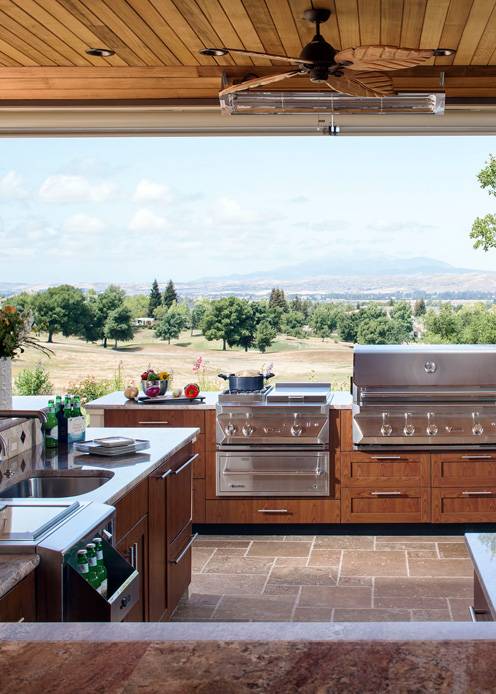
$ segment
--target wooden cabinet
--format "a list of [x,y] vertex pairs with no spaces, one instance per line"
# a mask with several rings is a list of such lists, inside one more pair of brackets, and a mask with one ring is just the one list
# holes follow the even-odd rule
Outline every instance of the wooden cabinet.
[[32,622],[36,621],[35,583],[35,572],[33,571],[0,598],[0,622]]
[[341,489],[341,523],[421,523],[430,521],[430,488],[417,488],[402,486],[398,486],[390,489],[380,488],[375,489],[367,488],[357,488],[351,487]]
[[136,525],[116,544],[116,548],[138,572],[140,577],[140,599],[126,617],[124,621],[146,621],[148,616],[148,516],[146,515],[140,519]]
[[340,451],[353,451],[352,426],[352,414],[351,410],[340,410],[340,423],[339,427],[340,435]]
[[206,500],[205,479],[193,479],[193,509],[192,511],[193,523],[198,524],[205,523],[206,517],[205,518],[206,510]]
[[432,487],[454,487],[463,486],[468,487],[484,485],[496,485],[496,452],[452,452],[432,455]]
[[146,478],[115,503],[116,513],[114,530],[116,543],[118,543],[148,512],[148,483]]
[[257,499],[222,499],[214,500],[206,499],[206,523],[259,523],[263,524],[312,523],[340,523],[340,504],[339,500],[321,498],[309,499],[261,498]]
[[341,482],[343,486],[379,488],[385,488],[397,485],[404,487],[430,487],[430,458],[429,454],[405,453],[370,453],[354,452],[341,454]]
[[191,556],[187,557],[188,550],[178,559],[185,546],[191,539],[192,505],[192,469],[195,454],[191,444],[177,453],[162,466],[152,473],[148,479],[149,489],[149,518],[150,522],[149,539],[149,621],[159,621],[167,618],[176,606],[178,600],[191,581]]
[[432,488],[432,520],[437,523],[488,522],[496,522],[496,485],[473,488],[467,487]]

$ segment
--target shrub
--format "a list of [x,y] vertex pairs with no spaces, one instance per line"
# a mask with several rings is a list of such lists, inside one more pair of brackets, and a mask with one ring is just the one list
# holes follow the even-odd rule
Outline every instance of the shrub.
[[69,394],[79,396],[83,405],[91,401],[114,391],[115,389],[113,379],[97,379],[93,376],[89,375],[78,382],[69,384],[67,391]]
[[27,368],[20,371],[15,378],[15,390],[18,395],[50,395],[53,391],[53,385],[50,381],[47,369],[43,365],[39,364],[31,369]]

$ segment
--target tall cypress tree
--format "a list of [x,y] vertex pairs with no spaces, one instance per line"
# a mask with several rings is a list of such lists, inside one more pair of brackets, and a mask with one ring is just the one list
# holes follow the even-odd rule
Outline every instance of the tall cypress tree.
[[153,318],[155,309],[159,307],[162,303],[162,299],[157,279],[154,279],[150,292],[149,298],[148,311],[148,316]]
[[166,308],[170,308],[178,299],[178,297],[173,281],[169,280],[163,294],[163,304]]

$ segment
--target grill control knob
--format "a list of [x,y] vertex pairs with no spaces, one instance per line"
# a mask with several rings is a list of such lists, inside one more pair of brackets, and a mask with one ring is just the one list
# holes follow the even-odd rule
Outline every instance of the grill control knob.
[[235,434],[237,430],[237,427],[231,421],[226,427],[225,432],[227,433],[225,434],[231,435]]
[[409,421],[410,413],[405,413],[404,416],[405,420],[405,424],[403,430],[405,436],[413,436],[415,432],[415,426]]
[[427,416],[428,424],[427,422],[426,432],[428,436],[433,436],[437,435],[438,431],[438,427],[433,420],[434,414],[433,412],[429,412],[428,411]]
[[245,424],[242,428],[242,432],[245,437],[248,437],[252,435],[254,429],[253,428],[250,424]]
[[482,425],[479,420],[479,412],[472,412],[473,425],[472,430],[473,435],[480,436],[483,434],[484,429]]
[[383,437],[384,436],[390,436],[392,433],[392,427],[389,423],[389,413],[387,412],[383,412],[382,415],[382,425],[380,431]]
[[291,435],[297,437],[301,436],[303,429],[302,425],[296,423],[291,426],[290,432],[291,430]]

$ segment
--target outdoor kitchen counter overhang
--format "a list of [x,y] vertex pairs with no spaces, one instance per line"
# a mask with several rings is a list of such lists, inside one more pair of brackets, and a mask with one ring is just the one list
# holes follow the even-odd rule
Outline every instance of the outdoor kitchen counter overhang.
[[82,689],[93,686],[97,675],[100,688],[109,691],[135,688],[176,691],[192,691],[199,687],[206,691],[283,691],[288,692],[317,690],[359,692],[400,691],[454,691],[458,682],[462,688],[458,691],[493,691],[496,671],[496,625],[492,623],[270,623],[208,623],[189,623],[111,624],[0,624],[0,658],[3,688],[30,691],[46,687],[55,692],[66,691],[76,680]]

